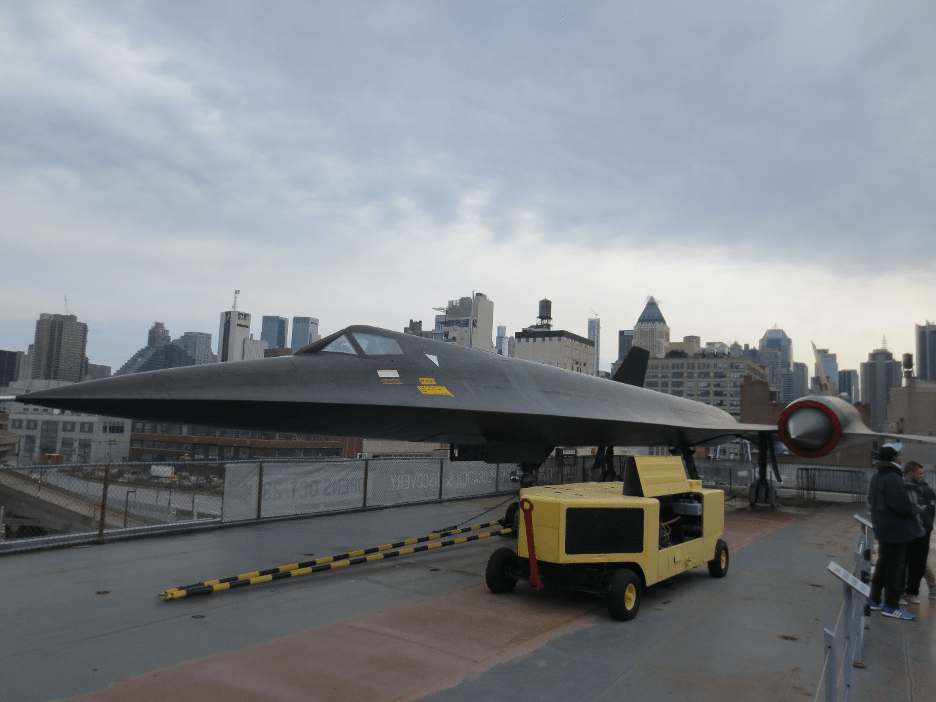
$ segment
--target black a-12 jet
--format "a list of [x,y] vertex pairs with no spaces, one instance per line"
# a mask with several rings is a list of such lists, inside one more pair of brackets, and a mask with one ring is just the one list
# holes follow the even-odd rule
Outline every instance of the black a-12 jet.
[[595,467],[609,469],[614,446],[664,446],[685,457],[691,478],[695,472],[692,456],[695,446],[721,444],[740,436],[760,444],[761,486],[766,487],[766,462],[769,455],[777,475],[773,438],[777,434],[791,452],[816,458],[838,448],[884,436],[868,429],[850,403],[835,397],[806,397],[789,404],[777,425],[741,424],[719,408],[642,388],[648,352],[634,348],[613,381],[370,326],[351,326],[301,349],[291,356],[160,370],[79,383],[19,396],[17,401],[68,410],[119,417],[245,429],[270,430],[450,444],[452,459],[520,464],[523,485],[534,483],[536,471],[556,446],[599,446]]

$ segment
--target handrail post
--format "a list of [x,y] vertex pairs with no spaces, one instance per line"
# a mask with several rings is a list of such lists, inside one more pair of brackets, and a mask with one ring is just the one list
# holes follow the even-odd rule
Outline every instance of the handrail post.
[[440,457],[439,474],[439,485],[438,498],[441,502],[443,494],[444,472],[444,457]]
[[364,459],[364,474],[363,487],[362,508],[365,509],[367,508],[368,480],[369,478],[369,459]]
[[843,586],[845,590],[844,613],[843,630],[844,638],[842,655],[843,663],[843,686],[845,699],[848,699],[849,693],[851,686],[851,674],[852,666],[844,665],[854,644],[854,623],[855,619],[854,612],[854,599],[852,588],[847,584]]
[[835,644],[836,638],[833,632],[824,627],[824,639],[826,654],[826,659],[824,668],[825,702],[836,702],[837,694],[836,663],[836,657]]
[[105,466],[102,493],[101,511],[100,516],[98,534],[98,538],[103,539],[105,527],[108,489],[109,485],[109,476],[110,466]]
[[263,484],[263,478],[264,468],[262,460],[259,464],[258,472],[257,491],[256,516],[256,520],[260,521],[262,517],[262,506]]

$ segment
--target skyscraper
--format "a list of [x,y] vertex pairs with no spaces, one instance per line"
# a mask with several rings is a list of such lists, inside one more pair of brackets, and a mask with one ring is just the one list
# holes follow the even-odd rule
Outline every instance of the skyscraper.
[[249,331],[251,314],[234,310],[229,310],[221,313],[219,337],[218,362],[239,361],[244,359],[244,341],[249,339]]
[[264,358],[264,354],[268,346],[266,342],[262,340],[255,340],[251,334],[250,337],[246,339],[242,342],[242,360],[256,360]]
[[262,321],[261,340],[267,343],[269,348],[286,348],[288,335],[288,327],[289,323],[287,318],[275,316],[263,316]]
[[84,379],[88,328],[86,324],[78,322],[75,315],[66,315],[42,313],[36,324],[31,378],[78,382]]
[[171,335],[162,322],[155,322],[148,332],[148,341],[147,346],[152,347],[170,343],[171,341]]
[[634,330],[619,330],[618,341],[618,361],[623,360],[632,347],[634,338]]
[[780,351],[775,348],[764,347],[758,350],[754,360],[759,365],[763,366],[767,372],[767,380],[770,390],[777,393],[777,401],[780,401],[783,383],[782,379],[781,370]]
[[916,378],[923,380],[936,381],[936,325],[929,321],[924,325],[915,325],[917,341],[916,368]]
[[779,353],[779,387],[774,388],[779,391],[779,398],[781,402],[790,402],[793,398],[793,360],[792,341],[782,329],[775,327],[766,332],[760,340],[759,345],[759,350],[774,349]]
[[23,379],[24,371],[23,366],[29,357],[23,351],[6,351],[0,350],[0,388],[5,387],[16,381]]
[[294,352],[321,338],[318,332],[319,321],[317,318],[305,317],[293,317],[292,323],[293,329],[291,343],[291,348]]
[[204,332],[187,332],[173,342],[175,344],[181,348],[195,361],[195,366],[212,362],[212,334]]
[[588,338],[594,342],[594,360],[593,365],[596,377],[599,373],[600,347],[600,318],[596,317],[588,318]]
[[792,372],[792,392],[790,401],[803,397],[809,394],[809,386],[808,382],[809,376],[807,364],[794,362]]
[[491,352],[495,351],[492,344],[493,322],[493,301],[488,299],[485,294],[477,292],[471,297],[463,297],[456,300],[450,300],[443,314],[436,315],[434,328],[431,333],[433,339]]
[[507,340],[506,325],[499,325],[497,328],[497,334],[495,347],[497,355],[507,355]]
[[860,364],[861,384],[861,401],[870,404],[870,411],[872,424],[871,429],[875,431],[883,430],[887,414],[887,408],[890,398],[890,388],[901,386],[902,371],[901,362],[894,359],[892,353],[885,348],[872,351],[868,356],[868,361]]
[[649,350],[651,358],[663,358],[669,350],[670,336],[670,330],[655,300],[651,295],[635,326],[634,333],[633,345]]
[[838,373],[838,394],[843,394],[847,395],[851,403],[858,402],[860,398],[859,389],[859,378],[857,370],[840,370]]

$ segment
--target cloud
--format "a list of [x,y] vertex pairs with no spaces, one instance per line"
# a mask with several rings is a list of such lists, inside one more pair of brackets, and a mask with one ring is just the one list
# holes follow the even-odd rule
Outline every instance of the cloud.
[[[151,321],[161,319],[175,333],[212,330],[236,287],[255,314],[318,315],[327,329],[367,320],[395,327],[475,289],[489,293],[510,329],[532,322],[538,297],[550,296],[580,334],[592,307],[617,328],[630,328],[649,293],[661,297],[675,335],[704,333],[751,343],[774,323],[805,334],[817,318],[838,334],[819,346],[848,345],[854,359],[923,318],[932,290],[934,203],[934,98],[931,6],[793,2],[782,6],[613,2],[424,3],[156,3],[140,1],[111,7],[90,3],[14,5],[0,10],[0,128],[0,240],[8,262],[0,287],[0,346],[23,348],[40,311],[58,311],[64,293],[95,323],[122,336],[113,359],[137,350]],[[888,298],[901,300],[900,315],[879,312]]]

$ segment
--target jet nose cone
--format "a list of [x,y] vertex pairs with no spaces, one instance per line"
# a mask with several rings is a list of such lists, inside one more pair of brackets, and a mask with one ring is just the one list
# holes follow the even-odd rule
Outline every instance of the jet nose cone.
[[819,451],[828,446],[835,436],[835,428],[830,417],[820,410],[813,407],[803,407],[793,412],[787,420],[786,427],[789,438],[796,447],[804,451]]

